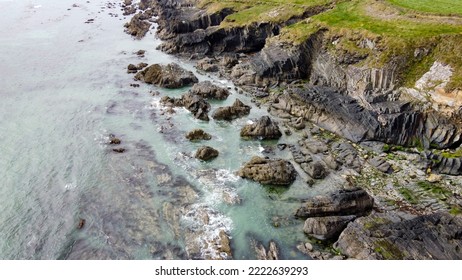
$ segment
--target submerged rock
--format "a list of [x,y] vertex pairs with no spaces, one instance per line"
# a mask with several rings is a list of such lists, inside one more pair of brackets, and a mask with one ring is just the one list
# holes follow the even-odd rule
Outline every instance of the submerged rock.
[[458,260],[462,259],[462,218],[459,216],[453,216],[447,213],[436,213],[431,215],[421,216],[410,219],[405,219],[389,214],[375,214],[357,219],[348,225],[347,228],[343,231],[335,245],[341,252],[351,258],[360,259],[403,259],[424,260],[433,259]]
[[209,81],[204,81],[196,84],[191,88],[190,92],[196,95],[198,95],[206,99],[212,99],[225,100],[230,94],[230,93],[227,89],[223,88],[220,87],[213,84]]
[[209,140],[213,137],[212,136],[201,129],[194,129],[186,134],[186,138],[191,141],[205,140]]
[[211,147],[207,146],[202,146],[204,147],[200,147],[196,152],[195,157],[196,158],[206,161],[210,160],[217,157],[219,154],[219,152],[215,149]]
[[302,218],[315,217],[334,216],[351,215],[362,216],[371,211],[375,200],[364,190],[360,188],[353,188],[351,189],[344,189],[336,191],[327,196],[316,196],[307,200],[302,207],[297,210],[295,215]]
[[240,169],[238,173],[239,176],[245,178],[253,180],[259,182],[263,184],[280,185],[289,185],[296,179],[297,173],[291,163],[287,161],[280,159],[267,159],[259,157],[254,157]]
[[135,75],[135,79],[143,81],[149,84],[153,84],[161,87],[170,88],[179,88],[191,85],[198,82],[197,77],[190,71],[185,70],[175,63],[171,63],[167,65],[153,64],[146,68]]
[[258,121],[252,124],[245,125],[241,130],[240,137],[258,137],[262,139],[279,139],[282,135],[276,122],[272,121],[271,117],[266,116],[262,116]]
[[214,119],[219,120],[225,120],[230,121],[234,119],[248,115],[250,113],[251,107],[246,105],[243,103],[238,99],[236,99],[232,106],[220,107],[216,109],[212,116]]

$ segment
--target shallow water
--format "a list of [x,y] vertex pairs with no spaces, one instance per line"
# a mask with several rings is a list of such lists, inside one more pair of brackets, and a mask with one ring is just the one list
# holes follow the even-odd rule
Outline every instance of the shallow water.
[[[266,109],[253,108],[250,116],[232,122],[198,121],[186,110],[177,108],[174,115],[165,114],[159,102],[162,95],[179,96],[188,89],[166,90],[143,84],[138,88],[130,87],[134,76],[125,72],[129,63],[166,63],[174,61],[195,72],[193,63],[182,61],[155,50],[159,42],[151,32],[144,40],[136,41],[122,31],[125,20],[116,1],[112,6],[105,1],[45,0],[0,0],[0,7],[2,11],[0,37],[0,98],[0,141],[2,150],[0,163],[0,259],[118,259],[205,258],[215,256],[207,244],[212,244],[222,230],[230,234],[234,259],[253,259],[252,240],[256,239],[266,245],[273,239],[279,244],[283,259],[302,258],[294,246],[307,240],[302,231],[303,222],[292,217],[302,198],[313,195],[317,190],[308,187],[299,177],[290,188],[262,186],[234,175],[241,165],[255,155],[262,155],[263,145],[273,148],[275,157],[289,158],[288,149],[280,152],[276,147],[277,142],[245,141],[239,138],[239,128],[250,119],[266,114]],[[203,163],[190,156],[202,144],[217,148],[221,155],[211,162]],[[207,143],[189,143],[183,135],[192,128],[202,128],[213,135],[213,139]],[[122,154],[114,153],[107,143],[111,133],[119,137],[126,152]],[[249,105],[250,98],[234,92],[226,101],[212,102],[212,108],[232,104],[237,97]],[[200,80],[211,80],[215,83],[234,88],[229,82],[197,74]],[[145,58],[139,58],[134,52],[140,49],[147,50]],[[86,220],[84,228],[78,231],[77,226],[81,218]],[[279,143],[294,141],[283,137]],[[160,96],[152,96],[152,91],[160,91]],[[200,221],[203,215],[207,215],[207,222]],[[93,23],[84,23],[89,19],[94,19]]]

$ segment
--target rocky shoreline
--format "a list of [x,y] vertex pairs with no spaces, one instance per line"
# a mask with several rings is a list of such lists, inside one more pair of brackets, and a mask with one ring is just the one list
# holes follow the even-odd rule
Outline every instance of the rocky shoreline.
[[[262,139],[278,139],[283,135],[295,135],[300,138],[297,144],[277,143],[279,149],[289,148],[292,157],[290,161],[274,158],[254,158],[239,171],[239,176],[257,181],[263,184],[290,185],[296,176],[302,176],[307,185],[314,186],[323,182],[335,190],[322,196],[308,197],[294,212],[307,236],[335,245],[317,246],[315,250],[308,240],[296,248],[315,259],[349,258],[356,259],[462,259],[462,187],[462,156],[454,152],[462,143],[461,110],[455,110],[448,116],[447,111],[435,109],[431,104],[414,102],[399,86],[401,66],[395,62],[391,62],[378,69],[358,68],[355,64],[360,58],[346,54],[335,56],[325,50],[332,39],[321,31],[311,35],[304,42],[291,44],[279,39],[281,27],[303,20],[329,7],[321,6],[310,9],[300,18],[292,18],[279,23],[264,22],[229,28],[221,27],[221,22],[234,11],[227,8],[211,13],[206,9],[198,8],[199,0],[141,0],[138,5],[124,0],[126,14],[137,13],[126,26],[128,33],[137,38],[143,37],[151,27],[154,16],[157,24],[157,36],[164,40],[161,50],[197,61],[197,69],[232,80],[242,91],[252,95],[255,104],[265,106],[271,116],[264,116],[241,130],[241,136]],[[163,97],[161,101],[171,107],[183,106],[200,120],[209,121],[210,105],[208,99],[227,99],[229,92],[209,84],[200,84],[194,75],[174,65],[144,65],[135,76],[139,80],[169,88],[174,88],[195,84],[192,90],[177,99]],[[237,100],[233,106],[220,108],[211,115],[215,119],[230,120],[248,115],[250,107]],[[257,241],[254,248],[260,259],[278,259],[277,243],[271,241],[267,250]],[[227,232],[220,232],[217,240],[218,248],[230,256],[232,249]],[[195,156],[203,160],[210,160],[220,155],[213,147],[204,146]],[[203,133],[198,133],[197,139],[211,139]]]

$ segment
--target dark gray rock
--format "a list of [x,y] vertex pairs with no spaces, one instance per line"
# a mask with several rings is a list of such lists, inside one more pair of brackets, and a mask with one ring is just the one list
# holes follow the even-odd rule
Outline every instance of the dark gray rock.
[[357,216],[351,215],[349,216],[340,216],[318,217],[314,217],[306,219],[304,226],[304,232],[309,235],[317,239],[324,240],[335,238],[345,229],[348,223],[354,220]]
[[397,259],[430,260],[436,259],[441,260],[458,260],[462,259],[462,218],[459,216],[453,216],[447,213],[437,213],[409,219],[396,218],[389,213],[387,214],[375,214],[365,217],[358,218],[354,222],[350,223],[340,236],[335,245],[341,252],[351,258],[360,259]]
[[259,157],[254,157],[240,169],[238,173],[239,176],[245,178],[253,180],[259,182],[263,184],[280,185],[289,185],[296,179],[297,173],[291,163],[287,161],[279,159],[267,159]]
[[198,82],[197,77],[190,71],[182,69],[177,63],[172,63],[167,65],[154,64],[137,73],[135,76],[135,79],[143,81],[149,84],[153,84],[161,87],[170,88],[179,88],[191,85]]
[[363,161],[362,159],[355,148],[350,144],[346,142],[341,142],[343,143],[336,143],[332,145],[332,149],[336,155],[336,159],[344,165],[358,172],[360,172],[363,166]]
[[314,179],[324,179],[329,173],[324,163],[320,161],[311,161],[313,162],[306,163],[302,165],[303,170],[311,177]]
[[217,63],[219,62],[215,59],[209,58],[205,58],[200,60],[196,63],[197,70],[198,69],[207,72],[217,72],[219,69]]
[[369,160],[369,162],[372,166],[376,167],[379,171],[390,174],[394,171],[393,170],[391,166],[383,157],[377,156]]
[[212,136],[201,129],[194,129],[186,134],[186,138],[191,141],[208,140],[209,140],[213,137]]
[[212,117],[217,120],[225,120],[230,121],[234,119],[248,115],[250,113],[251,107],[246,105],[243,103],[238,99],[236,99],[232,106],[228,106],[222,107],[217,108],[213,114]]
[[462,158],[460,157],[445,157],[440,154],[434,154],[430,152],[427,154],[427,158],[431,164],[431,167],[433,171],[443,174],[458,176],[458,175],[462,175]]
[[190,93],[188,93],[183,95],[179,98],[173,98],[166,96],[162,97],[160,102],[168,106],[177,107],[184,107],[188,110],[193,114],[195,118],[206,121],[209,121],[208,113],[211,107],[210,104],[201,97]]
[[190,92],[193,94],[198,95],[206,99],[212,99],[225,100],[230,94],[230,92],[225,88],[220,87],[213,84],[209,81],[203,81],[196,84],[191,88]]
[[133,36],[138,39],[140,39],[146,35],[146,34],[149,30],[152,24],[147,21],[142,19],[143,17],[143,13],[139,13],[132,17],[132,18],[129,22],[124,25],[125,29],[125,32]]
[[267,116],[262,116],[259,120],[252,124],[245,125],[241,130],[240,137],[257,137],[263,139],[279,139],[282,135],[276,122],[273,122],[271,118]]
[[365,191],[359,188],[353,188],[351,189],[344,189],[336,191],[327,196],[316,196],[306,200],[302,206],[297,210],[295,215],[302,218],[315,217],[334,216],[351,215],[362,216],[371,211],[375,200]]
[[196,151],[195,158],[202,159],[200,160],[208,161],[215,158],[219,155],[219,152],[215,149],[211,147],[207,146],[202,146],[204,147],[201,147]]

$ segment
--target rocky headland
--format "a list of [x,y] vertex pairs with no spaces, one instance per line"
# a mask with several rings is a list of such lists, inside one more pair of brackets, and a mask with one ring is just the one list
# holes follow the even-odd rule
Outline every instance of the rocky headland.
[[[330,185],[323,196],[307,197],[294,212],[307,236],[307,241],[298,246],[299,251],[315,259],[338,258],[377,259],[462,259],[462,135],[462,103],[460,98],[462,61],[453,55],[462,47],[462,20],[459,16],[427,14],[393,5],[387,1],[315,1],[262,4],[256,1],[246,4],[239,1],[187,0],[140,1],[139,11],[127,25],[127,32],[138,38],[146,34],[150,20],[156,14],[157,34],[164,42],[160,47],[163,51],[196,61],[198,70],[212,73],[231,80],[244,92],[252,96],[256,106],[265,106],[271,116],[263,116],[242,128],[241,137],[261,139],[280,139],[283,134],[299,137],[296,143],[277,143],[279,149],[289,148],[291,160],[258,157],[245,164],[238,173],[241,177],[272,185],[290,185],[298,175],[310,186]],[[151,65],[143,70],[133,67],[139,80],[170,88],[196,84],[190,91],[179,98],[162,97],[162,102],[170,107],[183,106],[200,120],[209,121],[210,105],[206,99],[227,99],[229,92],[207,83],[201,83],[190,73],[174,65]],[[237,100],[232,106],[219,108],[213,114],[213,119],[230,121],[248,114],[250,107]],[[260,259],[277,259],[277,244],[272,240],[268,252],[260,242],[254,246]],[[197,152],[196,157],[205,160],[218,156],[218,151],[208,146]],[[217,237],[231,250],[226,232]],[[191,134],[190,139],[208,139],[201,132]]]

